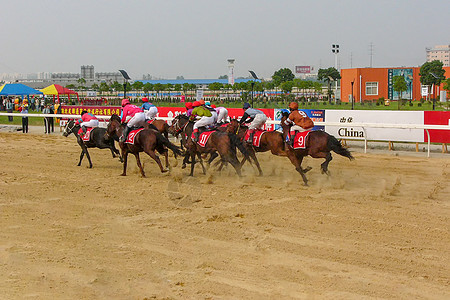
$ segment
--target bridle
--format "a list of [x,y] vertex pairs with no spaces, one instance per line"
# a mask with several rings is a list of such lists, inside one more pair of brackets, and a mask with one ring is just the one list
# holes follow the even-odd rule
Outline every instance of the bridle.
[[70,121],[69,121],[66,126],[65,132],[68,134],[73,132],[73,130],[76,125],[74,121],[72,121],[72,125],[73,126],[69,127]]
[[176,134],[178,134],[184,130],[188,124],[190,122],[186,122],[186,124],[181,127],[179,126],[179,122],[181,118],[182,117],[178,117],[176,118],[175,118],[173,123],[172,125],[174,129]]

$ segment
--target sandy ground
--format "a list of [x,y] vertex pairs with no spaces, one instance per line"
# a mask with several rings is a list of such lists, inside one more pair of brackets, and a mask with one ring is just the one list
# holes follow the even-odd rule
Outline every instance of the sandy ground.
[[448,154],[428,159],[424,156],[354,153],[356,160],[351,162],[336,155],[330,164],[331,178],[319,173],[320,160],[306,159],[306,164],[314,168],[307,174],[312,186],[302,187],[300,177],[286,158],[258,154],[265,176],[255,177],[256,171],[250,166],[244,167],[242,179],[237,178],[233,170],[228,168],[220,174],[210,169],[205,177],[198,168],[194,178],[189,177],[172,156],[173,171],[169,174],[161,175],[155,163],[147,156],[142,156],[148,178],[139,177],[134,157],[130,157],[128,177],[120,177],[122,165],[106,150],[90,149],[94,167],[88,170],[86,161],[77,168],[80,149],[73,136],[67,138],[57,135],[27,134],[1,132],[0,137],[0,299],[380,299],[450,299],[450,236],[449,232],[450,158]]

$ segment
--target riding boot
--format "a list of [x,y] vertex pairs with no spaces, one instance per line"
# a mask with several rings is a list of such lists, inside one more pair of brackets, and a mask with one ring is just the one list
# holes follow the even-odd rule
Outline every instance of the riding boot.
[[127,126],[126,125],[122,135],[119,140],[119,142],[125,142],[129,133],[131,128]]
[[86,134],[87,130],[86,126],[83,126],[81,127],[83,135]]
[[199,138],[199,131],[198,129],[194,129],[193,133],[194,139],[193,141],[196,143],[198,142]]
[[248,143],[252,143],[253,142],[254,130],[252,129],[247,130],[249,131],[249,137],[246,142]]
[[294,141],[296,133],[295,131],[291,131],[290,134],[289,140],[289,144],[292,148],[294,145]]

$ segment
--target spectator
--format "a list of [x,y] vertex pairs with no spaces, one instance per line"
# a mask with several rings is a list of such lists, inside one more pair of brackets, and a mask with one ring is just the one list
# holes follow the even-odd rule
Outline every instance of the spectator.
[[[54,119],[55,118],[51,117],[49,119],[50,129],[51,127],[51,132],[54,132]],[[50,112],[50,114],[55,114],[54,107],[55,106],[51,105],[49,106]]]
[[[45,134],[50,134],[50,122],[49,117],[44,117],[44,122]],[[48,105],[47,106],[46,105],[42,111],[43,114],[50,114],[50,109]]]
[[[24,99],[22,105],[20,106],[18,110],[23,114],[28,114],[28,100],[26,99]],[[22,129],[23,133],[28,133],[28,118],[29,117],[25,116],[23,117],[22,118]]]
[[[7,113],[11,113],[13,112],[14,104],[13,104],[11,99],[9,98],[8,97],[6,104],[6,109]],[[13,116],[8,116],[9,123],[10,122],[14,121],[13,120]]]

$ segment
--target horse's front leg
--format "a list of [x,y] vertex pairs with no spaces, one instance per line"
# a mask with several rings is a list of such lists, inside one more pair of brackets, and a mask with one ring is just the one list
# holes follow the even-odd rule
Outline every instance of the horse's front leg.
[[121,176],[126,176],[127,162],[128,155],[128,151],[122,149],[123,166],[123,174],[122,172]]
[[168,150],[166,148],[164,152],[165,159],[166,171],[169,171],[170,169],[168,154]]
[[80,154],[79,164],[78,162],[77,166],[81,166],[81,163],[85,153],[83,147],[82,150]]
[[295,167],[302,177],[305,186],[308,186],[308,181],[305,174],[304,170],[301,166],[302,160],[303,160],[303,156],[298,157],[294,152],[293,150],[288,150],[287,153],[287,155],[291,162]]
[[190,152],[185,156],[187,157],[191,156],[191,171],[189,175],[189,176],[193,176],[194,172],[195,164],[196,163],[195,160],[195,154],[194,152]]
[[206,169],[203,163],[203,159],[202,159],[200,151],[199,153],[198,151],[197,155],[199,159],[200,165],[201,163],[202,170],[204,175],[206,175]]

